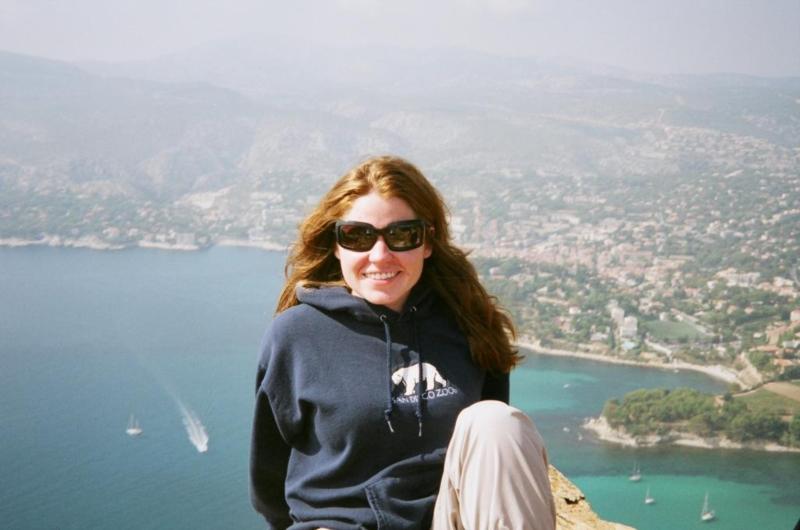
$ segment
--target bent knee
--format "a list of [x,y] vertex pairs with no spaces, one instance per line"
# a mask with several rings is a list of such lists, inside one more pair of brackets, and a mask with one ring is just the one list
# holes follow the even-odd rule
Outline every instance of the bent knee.
[[525,414],[517,409],[503,402],[495,400],[482,400],[471,405],[462,410],[456,420],[463,423],[478,423],[482,425],[487,426],[494,424],[501,424],[513,420],[515,413]]
[[484,400],[476,403],[462,410],[457,419],[456,428],[472,430],[476,430],[484,437],[496,437],[501,439],[516,435],[517,436],[532,437],[536,440],[538,445],[543,445],[541,438],[532,420],[528,415],[516,408],[500,401],[490,400]]

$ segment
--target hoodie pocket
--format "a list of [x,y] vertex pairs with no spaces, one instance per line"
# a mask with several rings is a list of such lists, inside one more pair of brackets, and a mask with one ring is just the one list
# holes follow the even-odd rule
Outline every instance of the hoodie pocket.
[[365,488],[367,499],[377,521],[377,530],[418,530],[422,528],[430,528],[434,505],[441,477],[442,469],[441,465],[433,466],[418,463],[414,465],[388,468],[385,474],[369,483]]

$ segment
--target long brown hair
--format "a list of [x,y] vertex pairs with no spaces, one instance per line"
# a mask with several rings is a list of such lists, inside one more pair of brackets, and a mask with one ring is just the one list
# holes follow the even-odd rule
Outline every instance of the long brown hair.
[[368,159],[343,176],[326,194],[311,214],[301,223],[297,240],[290,250],[286,266],[286,281],[279,298],[276,314],[298,304],[295,292],[297,286],[318,287],[331,284],[344,285],[340,265],[334,253],[336,245],[333,228],[334,223],[347,213],[356,199],[375,190],[383,196],[400,198],[410,205],[418,217],[426,221],[433,229],[427,234],[427,243],[432,245],[432,255],[425,260],[422,278],[429,284],[452,311],[468,340],[473,359],[481,367],[496,373],[507,373],[519,362],[520,357],[512,345],[516,335],[514,326],[508,314],[499,306],[495,297],[489,295],[480,283],[476,271],[464,252],[452,244],[446,217],[447,208],[440,194],[415,166],[400,157],[381,156]]

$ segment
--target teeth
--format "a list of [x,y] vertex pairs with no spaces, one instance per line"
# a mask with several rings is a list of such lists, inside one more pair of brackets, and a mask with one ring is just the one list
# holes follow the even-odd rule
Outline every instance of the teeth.
[[397,272],[386,272],[384,273],[364,273],[364,276],[369,279],[378,280],[385,280],[390,279],[397,275]]

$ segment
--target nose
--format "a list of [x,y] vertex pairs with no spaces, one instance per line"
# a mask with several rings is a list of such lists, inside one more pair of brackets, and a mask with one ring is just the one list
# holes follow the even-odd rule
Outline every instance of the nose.
[[369,255],[370,261],[374,262],[378,262],[387,259],[390,255],[390,250],[384,241],[383,236],[379,236],[377,240],[370,251]]

